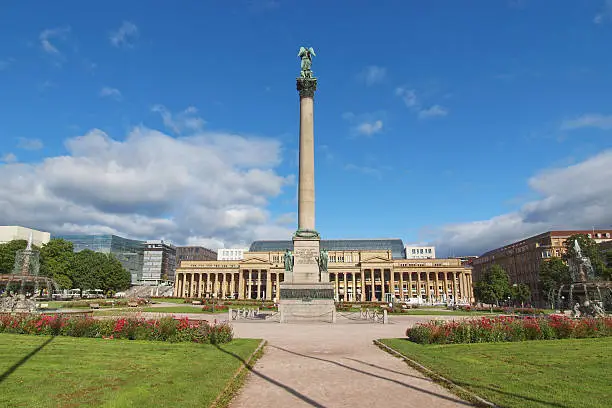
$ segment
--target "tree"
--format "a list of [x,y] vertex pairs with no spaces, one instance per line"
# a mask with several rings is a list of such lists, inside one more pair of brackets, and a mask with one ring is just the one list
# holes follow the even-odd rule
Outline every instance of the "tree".
[[566,262],[576,256],[576,252],[574,248],[574,241],[578,241],[582,254],[590,259],[596,277],[605,278],[609,278],[610,274],[605,264],[600,251],[599,246],[592,238],[590,238],[585,234],[574,234],[566,239],[564,243],[566,251],[563,258]]
[[102,289],[104,292],[121,290],[128,288],[131,282],[131,275],[113,255],[95,252],[86,249],[75,254],[73,258],[72,269],[71,267],[74,286],[83,290],[94,289]]
[[41,275],[50,277],[63,289],[69,289],[73,287],[71,272],[74,255],[72,242],[61,239],[52,239],[41,248]]
[[0,244],[0,274],[8,274],[13,272],[14,265],[16,252],[19,250],[24,250],[27,246],[27,240],[13,240],[4,244]]
[[516,305],[520,303],[522,307],[525,302],[529,300],[531,296],[531,292],[530,288],[526,283],[522,283],[512,285],[511,290],[511,296]]
[[499,305],[499,301],[507,297],[510,293],[510,286],[508,274],[506,272],[500,265],[495,264],[488,268],[484,275],[482,280],[478,281],[474,286],[475,295],[478,300],[484,303]]
[[551,257],[551,258],[541,263],[539,273],[540,281],[540,285],[543,291],[542,295],[546,298],[548,298],[552,295],[552,291],[557,289],[562,285],[571,283],[571,278],[568,265],[559,257]]

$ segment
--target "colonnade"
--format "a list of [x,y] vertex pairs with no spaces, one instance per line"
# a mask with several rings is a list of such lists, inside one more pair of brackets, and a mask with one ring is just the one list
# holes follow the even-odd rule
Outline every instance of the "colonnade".
[[199,298],[242,299],[261,299],[272,300],[277,297],[279,284],[284,278],[284,272],[271,272],[267,270],[245,270],[238,272],[217,272],[177,271],[175,279],[174,297]]
[[453,271],[449,272],[415,272],[393,271],[389,269],[364,269],[356,272],[330,272],[330,279],[334,284],[337,301],[363,302],[368,301],[389,301],[393,298],[400,301],[406,301],[422,303],[433,303],[454,301],[468,303],[473,301],[472,279],[469,273]]
[[[400,271],[382,268],[367,268],[359,270],[345,272],[330,270],[330,281],[334,284],[336,300],[357,302],[374,301],[390,301],[393,297],[397,300],[422,303],[455,302],[463,302],[468,303],[473,301],[472,278],[471,273],[463,271]],[[223,271],[205,272],[185,270],[176,270],[174,296],[190,298],[249,299],[264,299],[269,300],[278,299],[279,283],[284,281],[284,270],[243,269],[239,271]]]

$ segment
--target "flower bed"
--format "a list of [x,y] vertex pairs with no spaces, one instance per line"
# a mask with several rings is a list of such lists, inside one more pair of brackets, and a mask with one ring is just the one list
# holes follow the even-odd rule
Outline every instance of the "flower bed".
[[546,313],[543,309],[529,308],[521,308],[499,307],[478,307],[468,305],[462,306],[459,309],[466,312],[489,312],[509,314],[532,315],[545,315]]
[[447,322],[437,321],[432,321],[428,323],[421,323],[407,330],[406,334],[409,340],[422,344],[442,344],[496,342],[533,340],[544,340],[570,338],[582,338],[612,336],[612,317],[596,318],[573,319],[563,316],[553,315],[548,318],[536,318],[528,317],[524,318],[506,317],[471,319],[458,322],[454,321]]
[[169,317],[153,320],[132,317],[128,318],[96,319],[89,317],[72,317],[59,315],[0,315],[0,332],[8,333],[38,335],[46,335],[116,339],[144,340],[178,342],[191,342],[216,344],[230,342],[233,338],[233,332],[231,326],[226,323],[218,323],[210,324],[205,321],[190,320],[185,318],[179,320]]

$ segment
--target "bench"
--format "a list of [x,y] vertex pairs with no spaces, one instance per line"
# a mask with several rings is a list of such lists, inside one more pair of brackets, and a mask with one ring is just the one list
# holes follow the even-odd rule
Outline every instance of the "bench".
[[191,302],[194,305],[201,305],[202,303],[203,302],[199,300],[195,300]]
[[93,303],[89,305],[91,309],[100,309],[100,305],[97,303]]
[[41,303],[36,306],[40,309],[47,309],[49,308],[49,304],[47,303]]
[[135,302],[131,301],[133,302],[128,302],[128,307],[137,307],[139,306],[138,302]]

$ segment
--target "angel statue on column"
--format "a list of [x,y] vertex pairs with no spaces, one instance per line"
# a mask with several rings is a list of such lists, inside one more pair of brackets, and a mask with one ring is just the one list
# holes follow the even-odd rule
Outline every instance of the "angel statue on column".
[[311,69],[312,61],[312,57],[316,55],[312,47],[308,48],[308,49],[302,46],[299,51],[298,55],[301,59],[301,78],[313,78]]

